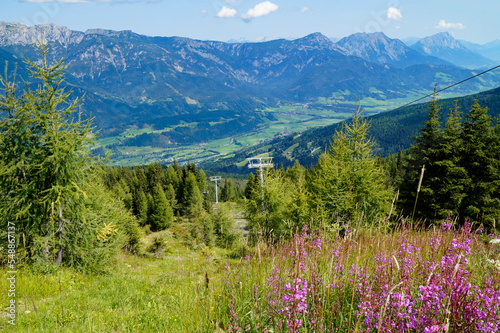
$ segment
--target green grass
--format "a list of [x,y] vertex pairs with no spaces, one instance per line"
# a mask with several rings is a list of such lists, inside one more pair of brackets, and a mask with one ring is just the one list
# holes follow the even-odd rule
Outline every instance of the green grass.
[[[258,297],[262,307],[268,306],[266,280],[275,266],[279,266],[283,285],[290,277],[283,268],[297,264],[285,257],[295,246],[287,249],[281,245],[273,246],[261,242],[254,248],[247,248],[250,259],[228,259],[228,250],[201,248],[193,250],[186,246],[181,238],[175,238],[168,243],[164,257],[140,257],[122,254],[106,275],[88,275],[66,268],[47,274],[37,273],[28,268],[19,270],[16,288],[17,314],[15,330],[5,325],[4,316],[0,313],[0,324],[6,332],[224,332],[230,320],[230,302],[234,298],[234,309],[240,323],[246,324],[250,332],[258,332],[256,327],[267,322],[260,319]],[[321,255],[315,257],[317,269],[326,286],[331,283],[352,284],[352,272],[339,275],[332,267],[338,263],[333,261],[332,253],[336,250],[340,253],[345,267],[363,267],[367,275],[376,272],[377,265],[372,259],[375,254],[386,253],[389,257],[400,250],[402,240],[422,249],[419,253],[425,259],[437,255],[427,246],[436,232],[403,230],[390,233],[380,233],[374,227],[349,237],[324,239]],[[337,325],[340,321],[358,326],[355,304],[352,320],[348,319],[353,302],[350,294],[332,289],[328,292],[327,305],[335,305],[335,316],[330,318],[328,312],[324,313],[328,325]],[[469,257],[474,281],[480,281],[488,268],[485,259],[493,256],[494,249],[485,245],[479,236]],[[0,272],[0,291],[4,296],[7,286],[7,271],[4,267]],[[443,234],[443,243],[450,244],[453,234]],[[7,297],[1,297],[0,303],[3,309],[7,306]],[[177,226],[174,230],[179,231],[183,227]],[[273,316],[264,312],[262,316]],[[206,284],[205,275],[210,279]],[[416,270],[415,277],[421,273]]]
[[[163,258],[142,258],[123,253],[107,275],[89,275],[65,268],[49,274],[36,273],[28,268],[19,270],[16,283],[17,314],[15,331],[4,326],[6,332],[191,332],[204,331],[203,326],[214,325],[208,319],[214,312],[214,293],[221,282],[219,274],[224,268],[220,258],[226,255],[222,249],[193,252],[181,243],[174,241]],[[4,294],[7,283],[7,270],[0,269],[0,291]],[[7,305],[7,297],[2,297],[0,304],[4,309]],[[205,284],[205,274],[208,274],[210,281],[208,289]],[[0,326],[6,325],[0,313]]]

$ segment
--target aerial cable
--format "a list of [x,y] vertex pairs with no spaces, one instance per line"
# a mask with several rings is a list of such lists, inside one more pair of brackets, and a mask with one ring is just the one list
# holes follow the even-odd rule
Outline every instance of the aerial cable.
[[419,101],[443,91],[444,91],[453,87],[461,84],[469,80],[494,70],[500,67],[500,65],[496,66],[482,72],[460,81],[441,89],[437,90],[434,92],[422,97],[407,103],[403,105],[391,110],[386,112],[391,112],[399,109],[412,104]]

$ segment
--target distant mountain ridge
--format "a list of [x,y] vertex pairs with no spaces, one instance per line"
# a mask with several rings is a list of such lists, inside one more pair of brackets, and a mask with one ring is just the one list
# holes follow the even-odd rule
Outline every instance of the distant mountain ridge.
[[500,63],[500,39],[498,39],[493,41],[483,44],[482,45],[462,40],[458,41],[469,49],[487,58],[491,59]]
[[371,62],[383,64],[388,64],[402,68],[422,64],[447,65],[452,65],[447,61],[431,56],[424,55],[412,49],[398,39],[391,39],[381,32],[371,33],[357,33],[344,38],[336,43],[345,50],[346,54],[356,56]]
[[422,54],[433,56],[444,59],[458,66],[471,69],[481,68],[494,66],[495,62],[480,55],[470,50],[455,39],[447,32],[443,32],[421,39],[410,47]]

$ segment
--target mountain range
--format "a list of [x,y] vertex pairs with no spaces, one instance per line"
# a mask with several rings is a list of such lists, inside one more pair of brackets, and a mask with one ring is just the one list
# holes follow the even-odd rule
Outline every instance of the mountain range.
[[[201,142],[236,135],[268,123],[268,119],[259,111],[298,103],[335,111],[339,103],[352,103],[361,98],[369,98],[375,101],[410,98],[429,91],[436,85],[442,87],[474,75],[477,69],[496,63],[467,48],[447,33],[435,35],[408,46],[399,40],[389,38],[382,33],[352,35],[335,42],[318,32],[295,40],[279,39],[256,43],[229,43],[197,40],[180,37],[154,37],[137,34],[131,31],[119,31],[93,29],[82,32],[51,24],[31,27],[18,23],[0,22],[0,61],[19,62],[25,57],[37,61],[40,56],[32,45],[43,34],[43,39],[51,44],[50,60],[64,58],[67,65],[66,82],[76,96],[86,95],[82,107],[85,115],[94,117],[101,136],[112,136],[122,133],[129,127],[148,128],[164,132],[160,134],[163,145]],[[493,73],[466,82],[449,90],[456,95],[471,93],[496,87],[500,82],[500,75]],[[27,79],[22,67],[17,73]],[[136,146],[137,142],[130,138],[129,143]],[[184,126],[192,122],[189,132]]]

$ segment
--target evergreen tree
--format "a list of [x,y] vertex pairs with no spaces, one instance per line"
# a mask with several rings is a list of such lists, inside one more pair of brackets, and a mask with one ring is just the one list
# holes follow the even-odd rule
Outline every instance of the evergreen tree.
[[136,212],[135,214],[138,220],[141,225],[145,225],[147,221],[148,217],[148,203],[147,198],[143,190],[141,189],[140,189],[136,191],[135,206]]
[[462,124],[461,133],[462,144],[461,159],[461,164],[465,168],[468,177],[465,187],[465,196],[463,199],[460,211],[462,217],[469,218],[480,221],[487,221],[491,223],[493,218],[499,219],[500,208],[498,192],[499,185],[498,152],[497,153],[498,143],[497,138],[491,128],[491,119],[487,114],[487,108],[482,108],[477,101],[472,105],[470,112],[465,116],[465,120]]
[[136,178],[137,176],[138,183],[137,183],[140,188],[144,191],[148,190],[147,189],[147,178],[143,168],[139,166],[135,172]]
[[258,181],[258,177],[257,177],[252,173],[250,173],[247,181],[245,187],[244,192],[244,196],[246,199],[250,199],[253,190],[256,185],[256,181]]
[[163,185],[165,181],[165,176],[162,169],[161,164],[157,162],[154,162],[149,165],[146,171],[146,174],[150,191],[153,192],[153,189],[157,186],[155,185],[159,184]]
[[197,182],[196,177],[192,172],[188,172],[184,188],[183,203],[184,201],[184,213],[190,215],[194,216],[198,216],[201,214],[203,205],[203,199]]
[[418,199],[415,215],[420,217],[435,218],[440,210],[440,205],[435,199],[436,195],[435,191],[441,181],[442,172],[442,168],[436,164],[439,159],[438,153],[438,149],[442,144],[442,138],[440,118],[441,114],[441,107],[438,103],[437,93],[435,93],[432,98],[428,107],[429,111],[428,120],[424,122],[424,128],[422,128],[418,137],[414,138],[415,143],[411,148],[404,181],[401,187],[401,201],[407,214],[412,214],[414,207],[416,195],[422,167],[425,165],[424,177]]
[[167,168],[165,176],[165,183],[168,187],[169,184],[171,184],[175,192],[179,186],[179,176],[176,171],[174,167],[171,165]]
[[457,216],[464,196],[464,187],[467,177],[467,173],[465,169],[461,164],[461,154],[462,142],[460,138],[460,127],[461,115],[456,102],[455,106],[450,109],[450,113],[447,120],[446,125],[436,149],[436,159],[435,164],[440,173],[440,181],[430,185],[435,187],[434,192],[434,199],[436,207],[436,217],[444,218],[448,216]]
[[221,192],[221,201],[226,202],[233,200],[235,197],[235,189],[231,179],[225,179],[224,185]]
[[205,173],[203,170],[199,170],[198,174],[195,174],[196,176],[197,181],[198,185],[199,188],[202,193],[206,191],[207,189],[207,178]]
[[174,189],[173,184],[168,184],[167,188],[165,192],[166,197],[170,204],[170,205],[174,211],[175,210],[177,206],[177,202]]
[[319,218],[331,223],[356,220],[362,214],[366,218],[375,221],[380,218],[387,216],[390,207],[393,194],[388,185],[389,180],[378,160],[373,155],[373,142],[368,139],[369,123],[361,117],[360,110],[357,106],[351,122],[345,123],[341,129],[337,131],[327,152],[321,155],[316,167],[311,173],[309,185],[309,191],[311,195],[311,210],[319,213]]
[[162,230],[167,228],[171,226],[173,222],[173,212],[168,200],[165,195],[163,188],[161,184],[157,184],[153,190],[153,199],[152,212],[150,218],[152,230]]

